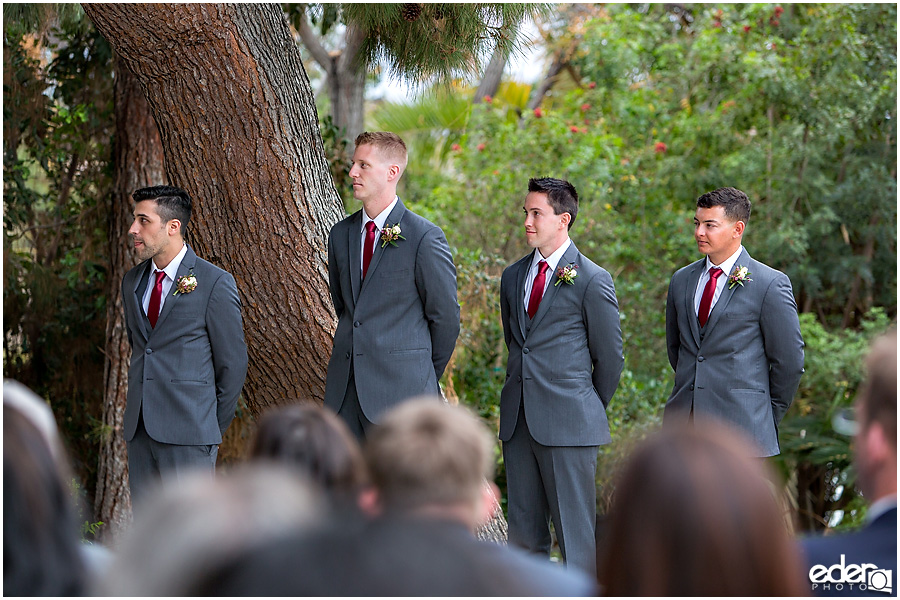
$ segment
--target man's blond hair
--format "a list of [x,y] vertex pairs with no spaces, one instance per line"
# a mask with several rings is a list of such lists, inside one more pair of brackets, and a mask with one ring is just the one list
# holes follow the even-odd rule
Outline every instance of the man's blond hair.
[[383,157],[395,162],[400,167],[401,173],[405,170],[408,160],[408,154],[406,145],[402,139],[396,133],[380,131],[382,132],[364,132],[358,135],[355,141],[355,146],[370,145],[376,147]]
[[486,426],[464,408],[446,405],[438,397],[420,397],[403,403],[389,412],[384,421],[372,429],[364,449],[372,482],[377,490],[383,508],[389,511],[400,510],[415,510],[431,506],[471,505],[477,507],[482,499],[483,478],[491,478],[493,471],[493,439]]

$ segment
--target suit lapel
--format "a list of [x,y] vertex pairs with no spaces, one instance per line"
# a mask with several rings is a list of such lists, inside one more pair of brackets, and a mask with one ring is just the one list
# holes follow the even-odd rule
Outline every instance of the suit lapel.
[[354,215],[354,217],[350,222],[347,230],[348,234],[348,241],[351,289],[354,302],[358,300],[361,287],[361,255],[362,209]]
[[534,254],[535,250],[527,256],[528,261],[521,261],[519,273],[516,278],[517,283],[514,304],[516,318],[523,340],[526,336],[525,326],[527,321],[527,316],[524,303],[524,292],[526,279],[533,261]]
[[[373,275],[379,264],[381,259],[385,252],[391,245],[383,247],[380,238],[380,232],[376,231],[376,242],[374,251],[366,277],[362,282],[360,293],[368,287],[369,282],[373,279]],[[392,225],[400,225],[403,217],[407,211],[402,202],[398,199],[397,203],[385,222],[385,226]],[[398,240],[395,243],[399,245],[405,243],[405,240]]]
[[[733,273],[722,274],[726,277],[725,287],[716,303],[712,309],[706,327],[707,332],[712,330],[726,309],[736,289],[741,286],[735,285],[730,290],[727,278]],[[732,270],[732,272],[741,265],[748,266],[750,259],[749,255],[744,248],[739,257]]]
[[143,308],[143,296],[148,285],[148,274],[151,267],[152,259],[144,262],[136,273],[136,278],[134,290],[137,316],[137,322],[141,333],[145,339],[149,336],[150,328],[149,321]]
[[172,311],[173,307],[183,294],[175,295],[176,287],[178,280],[192,271],[196,264],[197,257],[193,250],[188,246],[186,253],[176,273],[175,281],[170,289],[168,294],[164,301],[162,309],[156,324],[156,328],[161,327],[168,314]]
[[571,242],[568,249],[565,251],[558,264],[557,269],[550,273],[550,279],[549,286],[545,291],[537,311],[531,325],[533,331],[536,328],[548,311],[560,289],[564,284],[556,285],[558,279],[557,274],[558,268],[573,263],[580,267],[580,255],[574,243],[575,242]]
[[700,342],[700,328],[697,313],[694,304],[694,300],[698,284],[704,268],[706,259],[695,262],[688,274],[688,279],[686,287],[684,300],[691,332],[695,342],[699,348]]

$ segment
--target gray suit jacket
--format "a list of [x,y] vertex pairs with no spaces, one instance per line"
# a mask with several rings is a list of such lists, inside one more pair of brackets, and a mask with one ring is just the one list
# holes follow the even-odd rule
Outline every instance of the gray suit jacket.
[[401,401],[422,394],[439,394],[438,382],[454,350],[460,327],[460,311],[457,299],[456,272],[446,238],[440,228],[405,208],[402,201],[398,201],[385,224],[400,225],[403,238],[385,246],[378,239],[365,281],[361,279],[361,244],[362,210],[358,211],[335,225],[329,234],[328,249],[329,285],[338,320],[326,379],[325,405],[338,411],[346,393],[352,365],[360,407],[371,422],[377,423],[384,412]]
[[554,272],[534,319],[529,322],[524,305],[525,280],[533,259],[533,252],[507,268],[501,276],[501,314],[505,339],[509,352],[505,385],[501,393],[500,440],[509,441],[515,429],[520,403],[524,402],[526,421],[534,441],[547,446],[596,446],[611,442],[606,409],[618,385],[624,362],[618,308],[613,281],[609,273],[582,255],[572,243],[561,259],[558,268],[573,263],[579,267],[573,284],[559,283]]
[[786,275],[752,259],[744,249],[734,267],[747,266],[753,281],[729,289],[727,284],[711,312],[706,326],[701,329],[694,306],[696,289],[705,264],[705,258],[679,270],[672,277],[667,295],[666,326],[668,357],[675,374],[675,383],[665,409],[665,424],[688,422],[692,407],[695,422],[713,419],[734,424],[757,443],[760,457],[779,454],[778,426],[793,400],[803,371],[804,354],[797,309],[790,281]]
[[177,278],[193,272],[198,285],[191,293],[174,295],[174,284],[165,300],[155,328],[151,327],[142,307],[142,299],[148,283],[151,260],[145,261],[128,271],[123,279],[122,291],[128,337],[132,350],[124,424],[126,441],[133,439],[142,409],[145,430],[152,439],[164,443],[182,445],[208,445],[220,443],[224,432],[232,420],[246,374],[248,359],[235,280],[230,274],[199,258],[189,246],[177,273]]

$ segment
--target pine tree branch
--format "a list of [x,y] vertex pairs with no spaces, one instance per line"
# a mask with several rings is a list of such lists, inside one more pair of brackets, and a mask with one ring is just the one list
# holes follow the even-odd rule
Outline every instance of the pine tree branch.
[[331,72],[333,68],[331,56],[321,43],[318,37],[312,30],[304,10],[298,16],[297,30],[304,45],[310,53],[313,58],[327,73]]

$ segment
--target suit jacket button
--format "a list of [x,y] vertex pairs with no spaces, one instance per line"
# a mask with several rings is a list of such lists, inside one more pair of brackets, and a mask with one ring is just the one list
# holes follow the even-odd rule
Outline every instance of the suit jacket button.
[[355,321],[353,324],[354,327],[357,328],[360,326],[360,322],[359,321]]
[[693,384],[690,386],[690,390],[692,391],[694,390],[694,386]]
[[147,355],[152,354],[152,349],[150,348],[146,348],[145,352]]
[[517,378],[517,382],[521,382],[522,380],[521,376],[518,376]]
[[698,362],[703,362],[705,360],[703,356],[699,356],[698,358]]
[[530,353],[529,352],[529,347],[528,349],[527,347],[523,349],[523,353],[526,354]]
[[349,359],[351,358],[351,353],[349,352],[346,353],[346,358]]

